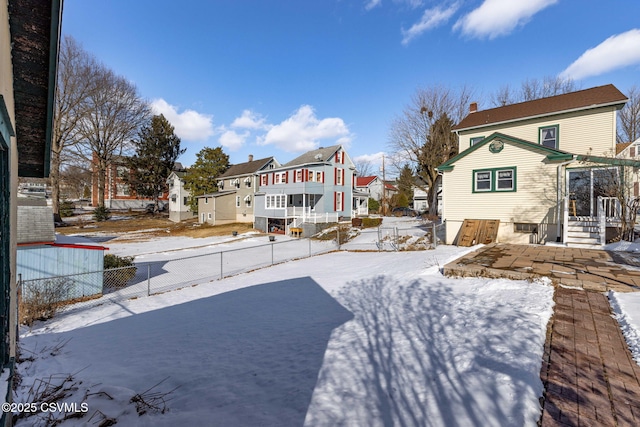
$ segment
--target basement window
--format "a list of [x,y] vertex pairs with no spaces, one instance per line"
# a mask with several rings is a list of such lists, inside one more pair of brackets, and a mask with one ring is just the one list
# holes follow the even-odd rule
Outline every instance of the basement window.
[[514,232],[519,233],[526,233],[530,234],[533,233],[537,233],[538,224],[528,223],[514,223]]

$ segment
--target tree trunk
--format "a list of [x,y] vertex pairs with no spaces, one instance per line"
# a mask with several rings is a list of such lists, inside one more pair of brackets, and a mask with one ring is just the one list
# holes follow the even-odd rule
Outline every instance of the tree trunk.
[[98,206],[105,206],[105,200],[106,178],[106,171],[107,167],[104,161],[100,160],[98,163],[98,171],[97,175],[98,185],[97,184],[98,190]]
[[60,153],[53,150],[52,151],[50,176],[52,208],[54,216],[59,218],[60,214]]

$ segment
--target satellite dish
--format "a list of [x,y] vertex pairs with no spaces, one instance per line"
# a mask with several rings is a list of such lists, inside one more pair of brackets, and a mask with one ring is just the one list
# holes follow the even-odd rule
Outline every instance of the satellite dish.
[[320,160],[322,159],[322,155],[320,154],[316,154],[315,157],[315,159],[319,161]]

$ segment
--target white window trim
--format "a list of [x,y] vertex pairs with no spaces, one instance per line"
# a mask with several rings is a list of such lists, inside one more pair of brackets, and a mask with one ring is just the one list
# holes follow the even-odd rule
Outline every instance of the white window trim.
[[267,194],[265,197],[265,209],[286,209],[287,199],[287,194]]
[[[491,171],[489,170],[480,170],[478,171],[474,171],[473,181],[474,191],[475,192],[490,192],[492,191],[493,183],[493,175]],[[488,181],[489,185],[489,187],[485,189],[486,188],[479,189],[478,186],[478,174],[480,174],[481,173],[487,173],[489,178],[490,179],[486,180],[482,180],[482,182],[486,182]]]

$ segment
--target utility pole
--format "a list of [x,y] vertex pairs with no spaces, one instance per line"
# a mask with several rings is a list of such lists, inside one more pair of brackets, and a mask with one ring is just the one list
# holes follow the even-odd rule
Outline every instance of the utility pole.
[[382,156],[382,176],[383,174],[382,181],[382,212],[383,216],[386,216],[387,210],[386,189],[386,179],[385,166],[384,153]]

